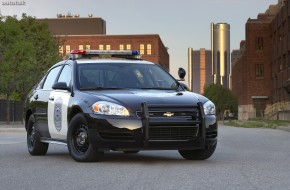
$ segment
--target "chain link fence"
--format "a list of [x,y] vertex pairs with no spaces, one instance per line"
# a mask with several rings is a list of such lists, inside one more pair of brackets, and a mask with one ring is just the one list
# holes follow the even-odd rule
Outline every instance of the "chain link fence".
[[[9,101],[10,107],[10,122],[17,122],[22,121],[23,107],[23,101]],[[0,100],[0,122],[4,122],[7,121],[7,100]]]

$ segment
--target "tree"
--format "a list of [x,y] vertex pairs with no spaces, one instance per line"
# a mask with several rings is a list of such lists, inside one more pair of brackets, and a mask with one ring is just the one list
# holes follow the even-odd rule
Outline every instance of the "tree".
[[223,119],[224,117],[224,113],[226,110],[230,110],[232,114],[233,113],[237,113],[238,109],[238,103],[236,95],[230,90],[229,89],[222,86],[223,85],[215,84],[208,84],[210,85],[205,85],[204,90],[204,96],[208,98],[215,104],[216,108],[217,115],[218,119]]
[[7,121],[9,124],[10,112],[9,100],[14,99],[18,99],[23,100],[29,91],[36,83],[44,73],[50,67],[60,59],[58,52],[59,43],[50,33],[46,24],[37,23],[34,18],[23,14],[21,19],[19,20],[14,17],[1,18],[0,23],[0,94],[5,95],[7,102]]

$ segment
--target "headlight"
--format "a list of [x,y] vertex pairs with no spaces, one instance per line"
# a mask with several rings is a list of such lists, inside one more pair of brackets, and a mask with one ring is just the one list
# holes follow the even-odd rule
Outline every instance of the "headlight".
[[216,111],[214,103],[210,101],[207,101],[203,106],[205,115],[215,115],[216,113]]
[[99,101],[92,105],[92,109],[94,113],[98,114],[109,115],[127,116],[129,116],[129,111],[124,107],[120,105],[114,103],[103,101]]

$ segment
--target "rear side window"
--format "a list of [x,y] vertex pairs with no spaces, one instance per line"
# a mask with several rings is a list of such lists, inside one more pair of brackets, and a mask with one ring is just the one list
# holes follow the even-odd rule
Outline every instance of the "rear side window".
[[51,70],[50,71],[47,76],[44,83],[43,88],[44,89],[51,90],[53,85],[55,82],[61,68],[61,66],[57,66],[59,67],[56,67]]

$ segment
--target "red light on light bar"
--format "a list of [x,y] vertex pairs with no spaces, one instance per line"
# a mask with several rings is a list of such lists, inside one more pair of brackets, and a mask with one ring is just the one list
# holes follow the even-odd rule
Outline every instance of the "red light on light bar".
[[69,53],[72,54],[78,54],[82,55],[86,54],[86,50],[73,50]]

